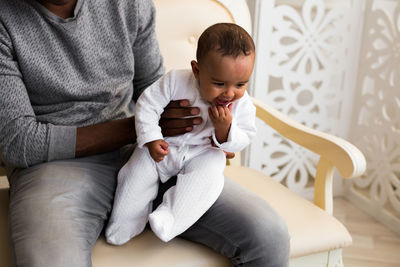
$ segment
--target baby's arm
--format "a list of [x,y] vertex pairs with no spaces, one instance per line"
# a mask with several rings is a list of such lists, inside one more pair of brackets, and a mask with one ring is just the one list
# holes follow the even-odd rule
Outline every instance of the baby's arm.
[[[232,105],[233,107],[228,108],[229,112],[227,117],[230,119],[230,126],[225,136],[221,136],[222,131],[220,130],[225,128],[223,127],[215,127],[216,124],[213,123],[215,128],[212,138],[215,145],[224,150],[230,152],[238,152],[245,148],[249,144],[251,140],[255,135],[256,131],[255,122],[256,114],[256,110],[250,98],[246,92],[244,96],[233,104]],[[211,113],[209,118],[212,120]]]
[[144,91],[138,99],[136,104],[135,115],[135,126],[137,137],[137,146],[140,148],[150,142],[163,139],[161,128],[159,125],[160,118],[165,106],[167,106],[170,101],[173,97],[175,88],[172,81],[175,79],[175,72],[171,71],[165,75],[146,89]]
[[169,154],[168,143],[161,139],[159,139],[147,143],[145,144],[148,148],[151,156],[154,160],[154,161],[159,162],[163,160],[165,156]]
[[232,116],[231,112],[232,108],[232,104],[231,103],[228,107],[226,106],[218,106],[214,105],[208,109],[209,116],[214,126],[215,130],[215,136],[217,140],[219,143],[223,143],[227,141],[232,121]]

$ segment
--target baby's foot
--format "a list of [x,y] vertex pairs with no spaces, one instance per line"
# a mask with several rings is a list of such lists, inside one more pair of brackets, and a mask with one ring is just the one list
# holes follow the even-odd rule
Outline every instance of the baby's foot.
[[153,231],[162,241],[167,242],[174,238],[175,236],[172,231],[172,229],[174,225],[174,218],[170,211],[166,209],[160,208],[158,208],[149,215],[149,222],[151,227]]
[[116,245],[122,245],[129,241],[131,239],[139,234],[144,230],[146,223],[146,219],[142,219],[142,220],[127,222],[110,222],[107,227],[105,232],[105,236],[108,243]]

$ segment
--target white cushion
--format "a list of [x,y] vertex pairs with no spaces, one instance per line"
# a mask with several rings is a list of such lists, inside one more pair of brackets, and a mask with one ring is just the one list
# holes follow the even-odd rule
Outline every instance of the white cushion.
[[301,197],[279,183],[259,172],[249,168],[243,167],[228,166],[225,170],[225,175],[229,177],[254,193],[260,196],[268,202],[286,221],[291,239],[291,258],[302,256],[349,246],[352,242],[351,236],[342,223],[332,216],[309,201]]
[[[161,52],[164,58],[164,63],[166,70],[177,69],[186,69],[190,68],[190,61],[196,59],[196,49],[198,39],[203,31],[208,27],[218,22],[234,22],[232,15],[228,9],[217,1],[211,0],[153,0],[156,7],[156,32],[160,47]],[[230,1],[232,6],[243,3],[241,1]],[[243,15],[248,14],[248,10],[243,10]]]

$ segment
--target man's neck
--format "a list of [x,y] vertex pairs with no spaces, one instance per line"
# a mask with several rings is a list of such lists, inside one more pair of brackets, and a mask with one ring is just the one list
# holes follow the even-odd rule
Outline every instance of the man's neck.
[[64,19],[69,18],[74,16],[74,12],[77,1],[78,0],[36,0],[50,11],[56,15]]

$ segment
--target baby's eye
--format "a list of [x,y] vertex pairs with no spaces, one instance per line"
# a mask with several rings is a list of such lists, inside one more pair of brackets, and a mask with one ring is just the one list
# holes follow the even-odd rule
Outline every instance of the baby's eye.
[[236,85],[239,89],[240,88],[244,86],[246,84],[244,83],[240,83]]
[[224,85],[224,83],[220,82],[214,82],[214,85],[218,86],[219,87],[225,86]]

